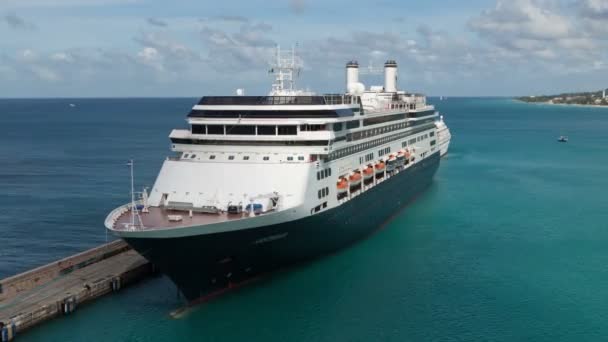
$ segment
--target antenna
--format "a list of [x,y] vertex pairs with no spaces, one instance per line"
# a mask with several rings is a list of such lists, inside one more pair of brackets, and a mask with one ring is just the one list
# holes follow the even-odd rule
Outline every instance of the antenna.
[[[129,227],[133,229],[137,227],[135,223],[137,218],[140,228],[144,228],[143,222],[140,217],[137,208],[135,200],[134,181],[134,162],[132,158],[127,164],[130,168],[131,188],[131,222]],[[147,197],[146,201],[147,202]]]
[[298,76],[302,67],[302,63],[300,59],[296,54],[296,47],[292,46],[291,50],[282,51],[279,45],[277,45],[275,55],[275,60],[271,65],[270,73],[275,75],[275,80],[272,85],[272,89],[270,93],[271,96],[275,96],[296,95],[294,73],[296,78]]

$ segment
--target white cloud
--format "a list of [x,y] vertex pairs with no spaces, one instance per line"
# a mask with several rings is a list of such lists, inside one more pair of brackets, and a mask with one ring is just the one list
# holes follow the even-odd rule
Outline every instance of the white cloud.
[[[498,56],[511,66],[523,67],[536,72],[543,70],[547,72],[559,74],[575,72],[587,72],[593,68],[593,61],[600,59],[605,57],[606,44],[591,31],[588,24],[578,14],[585,11],[571,11],[571,6],[555,0],[498,0],[494,8],[484,11],[478,16],[469,21],[469,28],[473,31],[478,33],[481,38],[495,48]],[[578,1],[577,6],[589,5],[585,8],[594,8],[596,13],[604,10],[597,0]]]
[[153,47],[145,47],[137,53],[138,60],[144,64],[149,66],[159,71],[164,71],[163,61],[163,57],[159,53],[157,49]]
[[578,0],[577,4],[583,16],[596,19],[608,19],[608,1],[604,0]]
[[58,52],[51,54],[50,59],[53,61],[59,62],[70,63],[74,62],[74,58],[68,53],[64,52]]
[[33,73],[38,76],[41,80],[55,82],[59,81],[63,78],[57,72],[45,66],[39,65],[32,65],[30,68]]
[[479,33],[501,41],[510,40],[522,39],[541,40],[549,40],[570,37],[574,32],[571,22],[565,17],[555,11],[555,3],[550,1],[534,0],[498,0],[496,4],[495,8],[483,11],[481,15],[471,20],[469,24],[472,29]]
[[18,61],[30,62],[36,60],[38,57],[37,53],[30,49],[25,49],[18,52],[16,57]]
[[203,25],[201,32],[201,37],[206,53],[205,61],[217,70],[225,70],[229,68],[233,70],[245,70],[255,68],[265,68],[267,65],[276,43],[273,37],[272,26],[266,23],[252,23],[248,21],[243,23],[236,29],[229,28],[221,29],[207,25]]

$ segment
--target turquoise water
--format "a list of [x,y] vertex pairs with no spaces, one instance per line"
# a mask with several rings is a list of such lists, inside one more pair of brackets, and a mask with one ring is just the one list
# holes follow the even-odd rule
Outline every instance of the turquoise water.
[[[450,99],[436,103],[452,130],[453,140],[449,156],[443,160],[432,187],[376,234],[348,249],[270,277],[195,308],[177,320],[168,314],[180,306],[175,287],[163,276],[152,279],[79,309],[74,316],[57,320],[18,337],[20,341],[167,341],[240,341],[244,340],[337,341],[457,341],[474,340],[595,341],[608,339],[608,199],[608,109],[531,105],[500,99]],[[1,204],[0,225],[4,237],[0,251],[0,276],[4,276],[105,241],[102,220],[108,210],[128,199],[128,172],[123,162],[133,154],[140,164],[138,179],[143,184],[151,183],[167,151],[169,130],[183,124],[183,117],[194,99],[156,100],[110,100],[0,101],[0,159],[4,166],[0,172]],[[571,142],[561,145],[556,140],[559,135],[568,134]],[[67,107],[67,103],[81,101],[73,110]]]

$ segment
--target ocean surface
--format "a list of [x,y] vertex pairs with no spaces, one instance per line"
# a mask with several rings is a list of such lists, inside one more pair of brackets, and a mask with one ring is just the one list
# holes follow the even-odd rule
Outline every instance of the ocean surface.
[[[18,337],[18,341],[388,341],[608,341],[608,113],[608,109],[525,104],[501,98],[451,98],[443,101],[433,100],[452,131],[453,138],[449,156],[442,161],[433,185],[380,231],[357,244],[329,256],[264,278],[253,284],[199,306],[176,319],[169,314],[182,305],[175,288],[165,277],[156,277],[80,308],[74,316],[55,320]],[[110,209],[129,201],[129,173],[126,160],[135,158],[136,187],[151,186],[165,156],[169,155],[169,131],[186,125],[185,116],[196,99],[57,99],[49,100],[0,100],[0,279],[107,241],[103,220]],[[555,141],[563,133],[571,138],[567,145]]]

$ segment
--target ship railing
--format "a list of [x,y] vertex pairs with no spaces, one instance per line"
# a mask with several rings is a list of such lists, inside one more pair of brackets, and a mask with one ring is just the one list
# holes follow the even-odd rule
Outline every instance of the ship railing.
[[[115,228],[115,225],[118,220],[125,214],[131,211],[132,205],[133,204],[129,203],[115,209],[112,211],[110,213],[106,218],[105,222],[105,226],[108,227]],[[136,207],[137,205],[141,205],[143,204],[143,200],[139,200],[135,202]]]
[[201,105],[321,105],[325,104],[322,96],[208,96],[201,99],[198,104]]
[[358,97],[346,94],[324,94],[323,96],[325,103],[325,104],[329,105],[350,104],[357,104],[358,98]]

